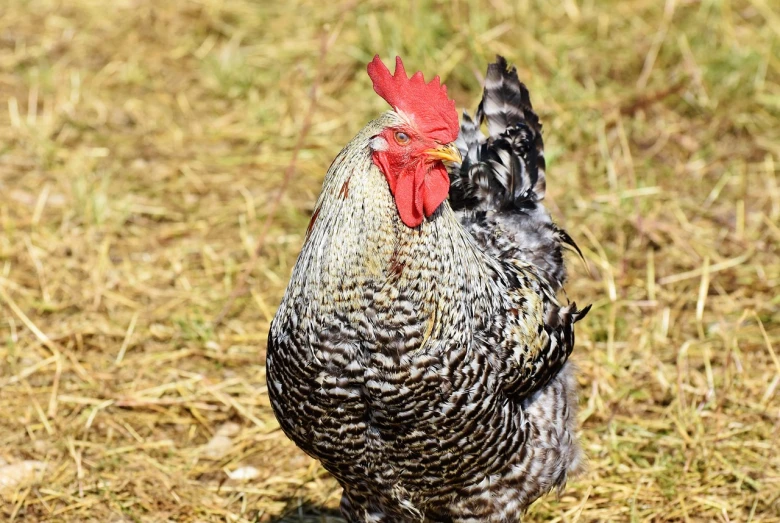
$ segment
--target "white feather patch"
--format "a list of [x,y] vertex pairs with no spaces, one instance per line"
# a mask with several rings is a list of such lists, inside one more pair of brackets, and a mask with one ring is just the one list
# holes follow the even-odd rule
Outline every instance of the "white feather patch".
[[369,142],[370,148],[374,151],[384,151],[388,149],[388,143],[383,137],[379,136],[374,136]]

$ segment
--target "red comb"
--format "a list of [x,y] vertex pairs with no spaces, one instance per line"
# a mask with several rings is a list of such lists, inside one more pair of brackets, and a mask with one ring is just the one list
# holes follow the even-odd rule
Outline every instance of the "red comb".
[[412,117],[421,132],[441,143],[449,143],[456,140],[459,130],[458,119],[454,101],[448,98],[446,86],[440,84],[440,78],[436,75],[430,83],[425,83],[422,72],[415,73],[411,78],[407,77],[401,58],[396,56],[396,67],[393,76],[377,54],[367,67],[368,74],[372,80],[374,90],[395,109],[403,112]]

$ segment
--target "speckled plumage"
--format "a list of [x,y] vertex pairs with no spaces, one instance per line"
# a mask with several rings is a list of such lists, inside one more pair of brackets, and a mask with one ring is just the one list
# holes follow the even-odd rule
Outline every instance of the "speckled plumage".
[[[344,487],[342,510],[350,522],[428,521],[516,521],[531,502],[549,490],[561,486],[582,461],[575,435],[576,394],[571,365],[565,364],[574,344],[573,324],[587,312],[559,304],[554,295],[565,278],[558,237],[539,225],[552,224],[537,195],[532,215],[520,215],[515,206],[480,204],[480,197],[459,203],[456,192],[416,229],[401,223],[384,176],[371,161],[370,140],[384,128],[399,124],[406,116],[390,111],[368,124],[341,152],[330,167],[288,289],[271,326],[266,361],[270,400],[283,431],[302,449],[322,462]],[[490,73],[480,113],[492,117]],[[484,152],[473,157],[477,162],[491,149],[489,140]],[[541,188],[543,173],[530,188]]]
[[[464,226],[491,255],[504,259],[513,258],[524,260],[538,268],[556,291],[563,285],[566,275],[562,249],[569,248],[579,253],[579,249],[568,234],[552,222],[549,214],[542,204],[546,189],[545,163],[541,124],[533,110],[527,88],[519,81],[515,67],[508,69],[505,59],[499,56],[496,62],[488,67],[485,90],[474,120],[464,111],[460,131],[456,144],[464,157],[463,164],[451,172],[450,203]],[[487,138],[480,132],[479,125],[487,122],[488,132]]]

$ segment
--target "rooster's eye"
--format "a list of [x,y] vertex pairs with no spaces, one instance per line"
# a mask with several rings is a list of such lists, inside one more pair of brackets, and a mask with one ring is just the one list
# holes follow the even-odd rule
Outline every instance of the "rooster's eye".
[[406,133],[398,131],[399,132],[395,132],[394,136],[397,143],[401,145],[405,145],[409,143],[410,139],[408,135]]

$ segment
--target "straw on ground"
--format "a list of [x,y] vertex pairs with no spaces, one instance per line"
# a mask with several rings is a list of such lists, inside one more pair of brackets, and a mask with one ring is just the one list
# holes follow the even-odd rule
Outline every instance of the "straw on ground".
[[[472,109],[480,91],[480,74],[498,52],[517,65],[544,123],[550,207],[584,251],[587,267],[572,258],[568,295],[595,308],[578,330],[582,435],[589,471],[531,509],[528,521],[780,521],[780,364],[780,227],[780,17],[767,0],[590,2],[485,1],[256,2],[248,0],[161,2],[150,0],[21,0],[0,6],[0,501],[0,518],[18,521],[275,521],[321,521],[338,503],[338,485],[281,434],[270,410],[265,388],[264,349],[268,325],[284,289],[326,168],[343,144],[385,106],[372,92],[363,67],[376,51],[387,60],[400,53],[409,67],[441,75],[460,106]],[[292,173],[265,234],[264,227],[287,168]],[[214,321],[247,272],[246,283],[218,325]],[[311,90],[319,71],[317,103],[306,124]],[[323,35],[333,40],[322,59]],[[259,235],[265,235],[262,251],[254,258]]]

